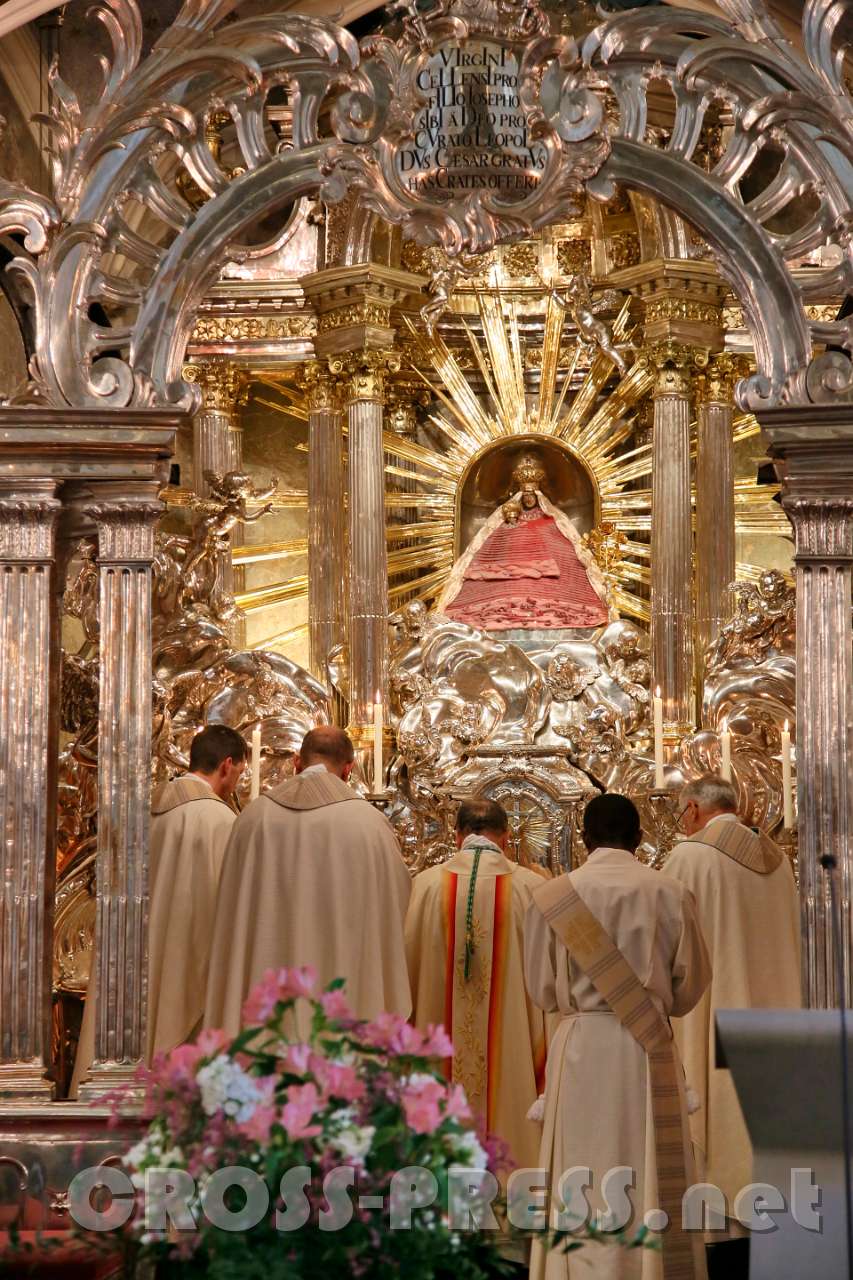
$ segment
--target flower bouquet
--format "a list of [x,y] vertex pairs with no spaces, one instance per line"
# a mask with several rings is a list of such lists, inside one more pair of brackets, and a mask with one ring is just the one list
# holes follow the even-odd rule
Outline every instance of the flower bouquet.
[[147,1134],[124,1158],[137,1194],[135,1212],[127,1228],[136,1239],[139,1256],[157,1264],[157,1277],[216,1280],[327,1280],[344,1275],[376,1280],[402,1276],[410,1280],[479,1280],[509,1273],[497,1249],[501,1236],[495,1216],[497,1147],[480,1143],[463,1091],[440,1077],[435,1065],[452,1051],[442,1027],[421,1033],[396,1015],[383,1014],[368,1023],[354,1019],[339,982],[318,994],[312,970],[270,970],[248,999],[243,1009],[245,1028],[236,1038],[211,1030],[145,1068]]

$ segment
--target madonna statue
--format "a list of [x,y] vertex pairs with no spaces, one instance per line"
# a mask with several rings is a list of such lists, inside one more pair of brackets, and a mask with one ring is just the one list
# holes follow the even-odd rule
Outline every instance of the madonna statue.
[[593,628],[607,623],[612,615],[605,601],[605,582],[569,518],[545,498],[540,488],[545,472],[533,459],[524,458],[512,474],[519,491],[495,511],[454,566],[447,585],[437,604],[438,611],[453,619],[485,631]]

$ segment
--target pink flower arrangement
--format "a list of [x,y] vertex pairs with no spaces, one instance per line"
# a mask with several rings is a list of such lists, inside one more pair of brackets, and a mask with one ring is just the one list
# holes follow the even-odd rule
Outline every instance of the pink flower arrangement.
[[[294,1261],[294,1274],[375,1274],[399,1273],[402,1266],[412,1277],[454,1274],[460,1251],[489,1261],[481,1274],[494,1274],[494,1241],[487,1239],[462,1240],[448,1225],[446,1208],[413,1220],[411,1232],[388,1232],[386,1219],[395,1172],[421,1166],[447,1189],[449,1168],[477,1157],[487,1169],[488,1153],[479,1144],[464,1091],[439,1075],[439,1066],[452,1055],[452,1044],[441,1026],[430,1026],[424,1034],[396,1014],[384,1013],[366,1023],[355,1018],[339,982],[316,994],[317,976],[309,969],[268,970],[243,1005],[244,1029],[234,1038],[219,1030],[204,1030],[194,1044],[181,1046],[142,1071],[149,1132],[125,1157],[136,1187],[143,1187],[149,1168],[183,1168],[203,1186],[215,1171],[238,1164],[267,1180],[270,1208],[262,1222],[246,1234],[216,1231],[206,1224],[200,1192],[196,1204],[199,1229],[185,1236],[147,1234],[140,1252],[161,1263],[190,1257],[219,1275],[240,1273],[239,1249],[270,1250],[270,1259],[280,1259],[285,1244]],[[351,1220],[341,1232],[319,1227],[327,1204],[325,1178],[348,1165],[359,1186]],[[304,1228],[282,1237],[275,1227],[276,1210],[282,1212],[281,1181],[290,1169],[312,1171],[305,1195],[309,1210]],[[291,1039],[292,1009],[302,999],[311,1005],[309,1039]],[[422,1245],[424,1271],[412,1270],[412,1245]],[[145,1218],[131,1219],[131,1232],[143,1233]],[[363,1208],[363,1196],[382,1209]],[[465,1275],[481,1275],[473,1262]],[[437,1265],[446,1253],[448,1268]]]

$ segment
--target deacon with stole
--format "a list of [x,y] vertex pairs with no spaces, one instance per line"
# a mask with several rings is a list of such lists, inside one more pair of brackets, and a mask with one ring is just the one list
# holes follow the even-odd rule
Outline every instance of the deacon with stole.
[[[592,799],[585,810],[583,836],[590,857],[581,868],[536,889],[525,926],[525,972],[529,994],[540,1008],[562,1014],[548,1053],[543,1133],[539,1167],[550,1172],[551,1212],[566,1211],[561,1230],[577,1229],[590,1210],[605,1215],[612,1198],[601,1193],[607,1173],[628,1169],[620,1188],[633,1181],[631,1221],[620,1224],[630,1239],[652,1210],[668,1215],[660,1249],[626,1249],[610,1243],[588,1243],[575,1254],[533,1243],[531,1262],[532,1280],[692,1280],[706,1276],[702,1237],[682,1230],[682,1198],[695,1180],[686,1106],[684,1074],[668,1021],[693,1009],[710,981],[710,964],[692,896],[680,883],[638,862],[634,855],[642,837],[639,816],[630,799],[609,793]],[[563,1175],[579,1169],[588,1172],[586,1197],[571,1194]]]

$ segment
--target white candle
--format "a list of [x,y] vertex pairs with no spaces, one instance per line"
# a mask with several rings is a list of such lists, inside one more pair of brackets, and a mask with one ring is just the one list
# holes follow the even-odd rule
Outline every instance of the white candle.
[[721,751],[721,774],[723,779],[730,782],[732,778],[732,761],[731,757],[732,747],[732,740],[730,730],[724,729],[720,735]]
[[259,724],[253,729],[251,745],[251,784],[250,797],[251,801],[259,797],[260,791],[261,747],[261,728]]
[[654,748],[655,772],[655,787],[658,791],[664,788],[664,749],[663,726],[663,703],[659,686],[655,692],[653,700]]
[[784,829],[793,829],[794,825],[793,785],[792,776],[792,751],[791,736],[787,720],[781,735],[781,746],[783,789],[784,823]]
[[375,794],[381,794],[384,789],[383,750],[383,711],[381,699],[378,694],[374,704],[374,748],[373,771],[373,788]]

